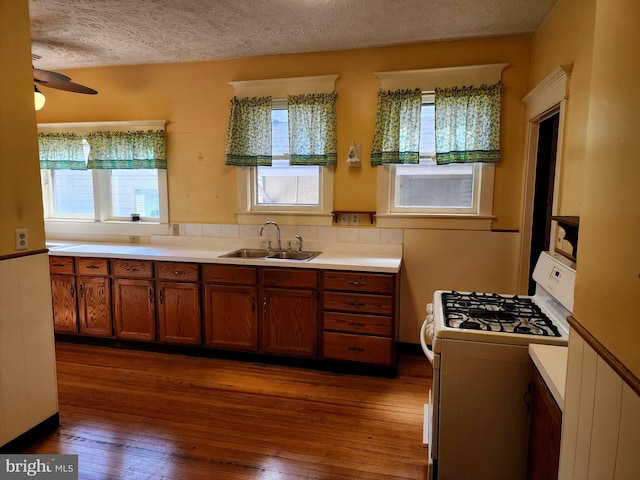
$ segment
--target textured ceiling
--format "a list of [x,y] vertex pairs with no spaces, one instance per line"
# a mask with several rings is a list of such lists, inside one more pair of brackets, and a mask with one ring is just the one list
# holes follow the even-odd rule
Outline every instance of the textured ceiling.
[[58,69],[98,66],[211,60],[275,54],[340,50],[440,40],[493,36],[534,32],[557,1],[550,0],[29,0],[31,21],[32,52],[42,57],[34,65],[39,68]]

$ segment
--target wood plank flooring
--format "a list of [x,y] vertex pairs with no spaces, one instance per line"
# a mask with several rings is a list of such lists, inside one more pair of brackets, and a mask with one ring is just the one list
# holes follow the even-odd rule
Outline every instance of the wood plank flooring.
[[268,479],[272,480],[389,479],[425,479],[427,466],[427,447],[422,444],[422,416],[431,382],[429,365],[423,356],[401,355],[398,376],[394,379],[341,374],[291,367],[64,343],[56,345],[61,428],[25,452],[79,454],[79,479],[113,480],[162,479]]

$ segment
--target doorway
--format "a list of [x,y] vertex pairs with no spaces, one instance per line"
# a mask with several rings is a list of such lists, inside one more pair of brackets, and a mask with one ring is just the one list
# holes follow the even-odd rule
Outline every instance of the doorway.
[[557,111],[551,115],[538,122],[538,135],[535,176],[531,238],[531,246],[529,262],[529,273],[528,294],[533,295],[535,291],[535,284],[531,275],[541,251],[550,251],[551,233],[551,219],[553,212],[553,204],[557,154],[560,113]]

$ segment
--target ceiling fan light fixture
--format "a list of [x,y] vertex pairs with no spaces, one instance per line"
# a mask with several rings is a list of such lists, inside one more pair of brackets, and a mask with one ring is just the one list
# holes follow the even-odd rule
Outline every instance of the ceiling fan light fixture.
[[34,84],[34,100],[35,110],[38,111],[42,109],[45,104],[46,100],[45,95],[40,92],[38,88]]

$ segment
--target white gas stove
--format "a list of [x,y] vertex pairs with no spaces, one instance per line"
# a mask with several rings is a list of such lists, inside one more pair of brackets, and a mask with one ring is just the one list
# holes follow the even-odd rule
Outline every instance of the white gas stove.
[[528,417],[525,399],[531,374],[531,366],[527,350],[530,342],[566,346],[568,341],[568,317],[572,312],[575,270],[572,264],[562,257],[542,252],[533,273],[537,288],[534,296],[437,290],[434,294],[433,304],[427,305],[427,315],[420,334],[422,347],[433,366],[433,381],[429,404],[425,409],[425,439],[429,445],[430,477],[439,480],[492,479],[516,480],[525,478]]

